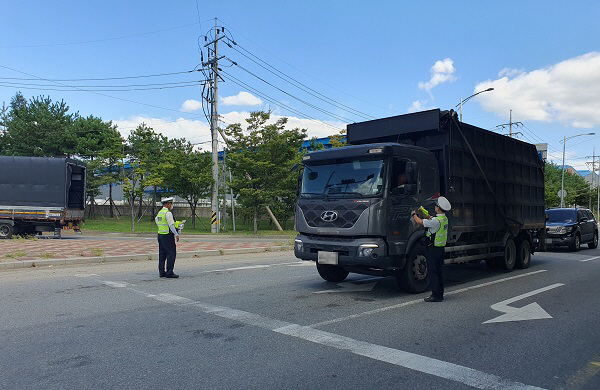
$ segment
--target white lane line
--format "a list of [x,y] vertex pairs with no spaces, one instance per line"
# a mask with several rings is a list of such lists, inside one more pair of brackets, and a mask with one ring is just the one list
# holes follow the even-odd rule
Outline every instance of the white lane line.
[[[286,263],[267,264],[247,266],[234,267],[225,269],[209,270],[201,272],[204,273],[210,273],[223,272],[232,271],[245,270],[260,269],[264,269],[279,266],[304,266],[306,262],[302,261]],[[310,262],[309,265],[313,265]]]
[[272,331],[295,337],[315,343],[350,352],[357,355],[388,363],[405,368],[461,383],[480,389],[515,389],[540,390],[541,388],[507,380],[500,377],[463,366],[424,356],[404,351],[362,341],[300,325],[292,324]]
[[130,283],[124,282],[103,281],[102,281],[102,283],[110,287],[117,288],[125,288],[131,286],[135,286],[135,285]]
[[600,258],[600,256],[594,256],[596,257],[592,257],[587,259],[580,260],[578,261],[585,262],[590,261]]
[[[479,389],[492,390],[545,390],[541,388],[507,380],[497,376],[456,364],[408,352],[362,341],[331,333],[309,327],[274,319],[245,311],[203,303],[168,293],[162,293],[157,295],[146,293],[146,296],[165,303],[180,306],[196,307],[206,313],[233,320],[249,325],[260,327],[281,334],[312,342],[321,345],[346,351],[361,356],[446,379],[465,384]],[[122,283],[112,282],[111,286],[116,286]],[[138,293],[142,292],[137,289],[131,289]]]
[[[408,306],[411,305],[422,302],[422,298],[398,304],[350,315],[309,325],[307,326],[315,328],[352,319],[379,313]],[[448,292],[444,295],[453,295],[475,289],[484,287],[503,282],[537,274],[542,272],[546,272],[548,270],[539,270],[531,272],[509,277],[488,282]]]

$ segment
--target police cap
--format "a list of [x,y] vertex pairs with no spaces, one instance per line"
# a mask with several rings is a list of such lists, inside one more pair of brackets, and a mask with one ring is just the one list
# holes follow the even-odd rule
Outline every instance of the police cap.
[[451,205],[447,198],[441,196],[437,198],[436,203],[437,206],[444,211],[448,211],[451,210]]
[[161,201],[162,204],[165,204],[171,202],[171,204],[174,200],[174,198],[172,197],[166,197],[168,198],[163,198]]

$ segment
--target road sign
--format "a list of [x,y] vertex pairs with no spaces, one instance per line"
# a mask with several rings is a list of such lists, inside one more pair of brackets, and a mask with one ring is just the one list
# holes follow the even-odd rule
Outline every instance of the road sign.
[[559,190],[558,193],[559,198],[563,198],[566,197],[567,193],[566,190]]

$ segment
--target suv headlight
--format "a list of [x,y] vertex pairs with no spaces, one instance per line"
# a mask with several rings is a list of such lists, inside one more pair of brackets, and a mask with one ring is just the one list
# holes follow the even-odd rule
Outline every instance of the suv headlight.
[[298,252],[302,252],[303,250],[303,242],[301,240],[297,239],[295,239],[295,248]]

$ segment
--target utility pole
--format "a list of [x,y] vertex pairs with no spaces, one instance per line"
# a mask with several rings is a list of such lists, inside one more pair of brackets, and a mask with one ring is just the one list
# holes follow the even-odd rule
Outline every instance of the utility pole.
[[[593,155],[591,156],[586,156],[586,158],[592,157],[592,162],[586,162],[586,164],[591,164],[592,168],[591,169],[592,173],[591,184],[591,190],[595,189],[594,188],[594,181],[596,182],[597,190],[597,211],[596,218],[600,218],[600,177],[596,174],[595,161],[595,147],[593,150]],[[591,197],[591,192],[590,195],[589,209],[592,210]],[[599,178],[596,181],[595,178]],[[599,165],[600,166],[600,165],[600,161],[599,160]]]
[[218,43],[220,39],[224,38],[223,29],[219,28],[217,23],[217,19],[215,18],[214,36],[212,41],[203,46],[208,48],[208,57],[207,61],[201,64],[205,67],[210,67],[211,73],[211,77],[209,81],[209,87],[211,91],[209,94],[211,107],[210,112],[210,116],[212,147],[212,174],[214,183],[212,188],[211,205],[211,233],[220,233],[220,227],[219,223],[220,217],[218,199],[219,178],[218,155],[218,125],[219,121],[218,112],[218,86],[219,74],[218,61],[224,57],[218,57]]
[[[509,127],[509,135],[512,139],[513,135],[512,127],[513,125],[517,126],[521,126],[524,124],[521,122],[512,122],[512,110],[511,108],[509,115],[509,123],[502,124],[495,126],[497,127],[501,127],[504,129],[505,125]],[[520,132],[517,132],[513,134],[515,135],[519,133]]]

